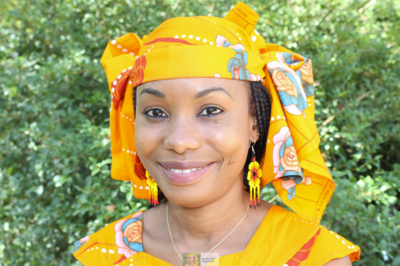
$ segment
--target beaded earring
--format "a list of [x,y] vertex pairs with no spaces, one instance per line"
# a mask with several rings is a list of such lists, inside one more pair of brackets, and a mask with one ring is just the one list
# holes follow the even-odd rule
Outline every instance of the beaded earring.
[[149,201],[150,205],[158,206],[159,202],[158,201],[158,186],[156,182],[150,175],[146,169],[146,174],[147,182],[149,193]]
[[262,176],[262,172],[260,168],[259,169],[259,164],[256,160],[255,152],[254,148],[254,144],[252,143],[251,147],[252,151],[252,161],[249,165],[249,170],[247,176],[247,180],[249,181],[250,191],[250,207],[254,206],[254,209],[255,207],[260,205],[260,181]]

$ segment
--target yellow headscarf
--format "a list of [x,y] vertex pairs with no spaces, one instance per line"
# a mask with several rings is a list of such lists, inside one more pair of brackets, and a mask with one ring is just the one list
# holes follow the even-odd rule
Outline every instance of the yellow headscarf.
[[208,77],[255,81],[262,80],[271,97],[272,105],[270,125],[265,155],[260,165],[263,172],[261,187],[272,181],[283,202],[298,214],[318,222],[334,190],[335,186],[319,150],[320,139],[314,120],[314,94],[312,64],[311,60],[275,44],[268,44],[254,28],[259,17],[251,8],[240,2],[223,18],[205,16],[193,17],[181,17],[170,19],[164,22],[152,32],[141,39],[132,32],[108,43],[101,61],[107,76],[112,99],[110,111],[110,120],[112,151],[112,161],[111,174],[114,179],[131,181],[135,198],[149,198],[144,168],[136,152],[134,136],[135,126],[133,102],[133,89],[140,84],[156,80],[180,78]]

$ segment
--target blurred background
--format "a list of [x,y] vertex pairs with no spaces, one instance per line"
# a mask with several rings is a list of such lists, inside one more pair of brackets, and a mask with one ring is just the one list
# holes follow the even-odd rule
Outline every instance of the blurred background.
[[[51,0],[2,0],[0,8],[0,266],[31,265],[80,265],[71,255],[73,242],[100,229],[107,224],[147,206],[147,201],[134,199],[129,183],[112,180],[110,174],[109,104],[110,96],[100,59],[107,42],[132,31],[141,37],[170,17],[204,15],[223,17],[237,1],[193,0],[102,0]],[[361,260],[353,265],[400,265],[400,81],[400,0],[284,0],[252,1],[244,1],[261,16],[256,28],[268,42],[280,44],[313,60],[316,89],[316,119],[322,141],[320,148],[336,183],[336,190],[322,218],[322,224],[344,236],[362,248]],[[282,204],[270,184],[262,192],[263,198],[277,204]]]

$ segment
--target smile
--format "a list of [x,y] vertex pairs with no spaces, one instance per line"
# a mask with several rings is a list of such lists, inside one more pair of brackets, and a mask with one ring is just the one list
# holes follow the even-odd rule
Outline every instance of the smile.
[[168,170],[177,174],[186,174],[194,172],[199,170],[205,167],[206,166],[198,168],[184,169],[173,169],[165,168]]
[[195,183],[202,179],[206,174],[215,164],[214,162],[164,162],[159,164],[161,169],[164,173],[165,178],[171,183],[177,185],[187,185]]

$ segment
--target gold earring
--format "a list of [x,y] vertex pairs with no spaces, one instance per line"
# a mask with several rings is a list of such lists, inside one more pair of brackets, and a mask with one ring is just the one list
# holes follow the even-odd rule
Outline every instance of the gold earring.
[[150,175],[146,169],[146,174],[147,182],[149,193],[149,201],[150,205],[153,204],[154,206],[158,206],[159,205],[158,198],[158,186],[156,182]]

